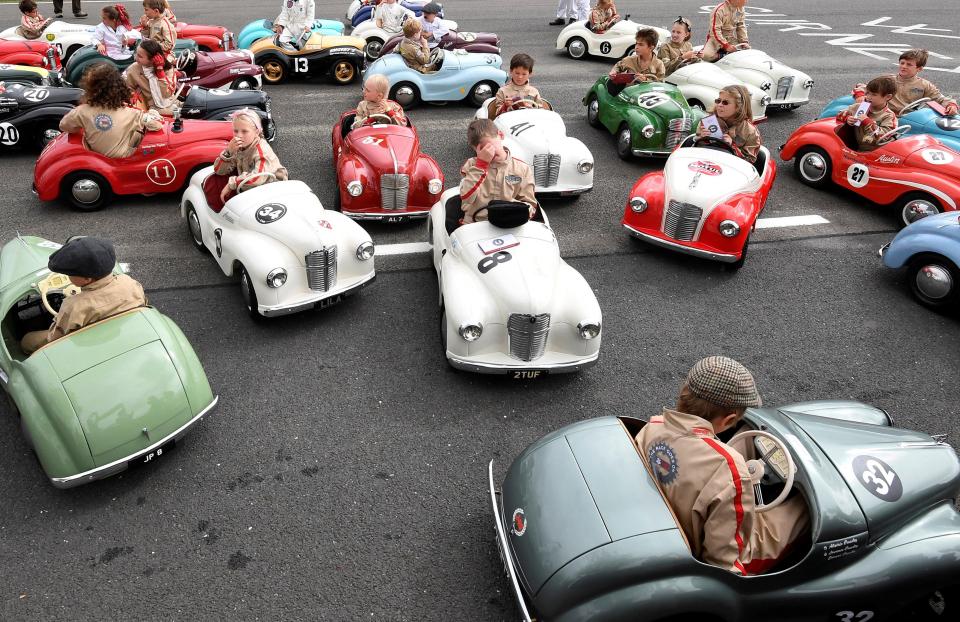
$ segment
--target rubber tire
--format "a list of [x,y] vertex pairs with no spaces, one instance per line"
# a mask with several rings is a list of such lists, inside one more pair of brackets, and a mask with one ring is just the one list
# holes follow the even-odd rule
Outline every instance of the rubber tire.
[[188,233],[193,246],[202,253],[208,253],[208,250],[202,242],[202,233],[201,236],[199,243],[194,234],[193,228],[191,225],[191,216],[195,217],[197,224],[197,229],[202,231],[196,212],[195,207],[191,204],[189,204],[187,210],[186,217],[186,221]]
[[268,143],[274,143],[279,136],[279,132],[277,124],[275,118],[271,118],[268,124],[264,130],[264,135]]
[[332,209],[337,212],[342,212],[342,201],[340,191],[340,185],[339,174],[335,164],[335,187],[333,205]]
[[62,66],[66,66],[67,62],[72,55],[84,46],[78,45],[71,46],[65,51],[65,55],[61,57],[61,62]]
[[[914,298],[922,305],[938,311],[960,308],[960,269],[947,258],[935,253],[924,253],[911,258],[907,266],[908,286]],[[937,300],[929,299],[919,291],[916,284],[917,274],[922,267],[932,263],[936,263],[943,266],[949,271],[954,282],[954,288],[945,298]]]
[[[85,171],[78,171],[70,174],[64,178],[61,184],[61,196],[75,209],[82,212],[91,212],[99,210],[109,203],[113,196],[112,190],[108,182],[99,174]],[[74,183],[83,178],[89,179],[95,182],[99,185],[101,191],[99,199],[92,203],[82,203],[75,200],[72,193],[71,189]]]
[[396,94],[399,89],[404,86],[409,86],[413,91],[413,97],[411,102],[406,105],[401,104],[404,110],[412,108],[420,104],[421,100],[419,90],[415,84],[408,82],[400,82],[393,87],[390,91],[389,98],[400,103],[396,98]]
[[241,292],[245,306],[250,317],[255,321],[261,321],[265,318],[258,310],[258,303],[255,290],[249,275],[244,266],[240,264],[238,269]]
[[[285,63],[280,59],[272,55],[267,57],[261,62],[255,63],[264,68],[262,76],[264,83],[273,85],[282,83],[286,81],[289,75],[288,69]],[[279,76],[275,79],[270,79],[266,70],[266,63],[276,63],[279,69]]]
[[[332,64],[329,70],[329,77],[335,84],[342,85],[347,85],[353,83],[361,72],[355,65],[348,60],[339,60]],[[351,71],[349,79],[343,79],[338,76],[337,68],[344,64],[350,65]]]
[[[589,55],[589,47],[586,41],[581,37],[573,37],[568,40],[565,47],[567,53],[569,57],[577,60],[581,60],[585,58]],[[581,42],[584,48],[584,52],[580,57],[574,56],[571,52],[571,45],[576,41]]]
[[[599,101],[597,96],[595,93],[591,93],[588,97],[587,106],[587,118],[588,124],[595,128],[602,128],[603,126],[599,119]],[[591,119],[590,108],[593,102],[597,102],[598,109],[597,112],[597,116]]]
[[441,318],[440,322],[441,340],[441,352],[445,360],[447,359],[447,323],[445,309],[445,305],[441,304]]
[[706,108],[704,104],[698,100],[694,99],[689,101],[688,102],[689,107],[698,109],[706,114]]
[[232,82],[230,88],[233,90],[243,90],[241,86],[243,84],[248,84],[250,90],[256,90],[257,85],[256,80],[247,76],[238,78]]
[[[801,182],[808,186],[813,188],[822,189],[830,185],[832,177],[832,162],[826,152],[822,149],[818,147],[805,147],[798,152],[794,158],[794,167],[795,173]],[[801,172],[801,163],[804,157],[810,153],[818,153],[823,159],[825,163],[825,169],[823,177],[819,181],[808,180]]]
[[893,203],[894,215],[900,229],[905,228],[908,224],[903,217],[903,210],[906,204],[914,200],[921,199],[933,204],[937,207],[939,213],[943,213],[944,209],[940,201],[926,193],[922,192],[912,192],[901,196],[898,200]]
[[488,98],[478,99],[476,94],[480,87],[484,85],[491,89],[492,96],[496,94],[499,88],[499,86],[490,81],[481,81],[474,85],[471,89],[467,97],[467,101],[473,106],[477,108],[481,107],[484,102]]
[[[622,123],[618,129],[616,135],[616,149],[618,157],[622,160],[628,161],[632,159],[632,132],[630,129],[628,124]],[[623,151],[621,144],[621,134],[625,131],[631,134],[627,149]]]
[[745,240],[740,259],[734,262],[723,264],[725,271],[736,273],[742,268],[747,258],[750,240],[749,234],[746,240]]
[[[372,62],[379,58],[380,54],[379,49],[381,49],[385,43],[378,38],[374,38],[368,39],[364,47],[364,54],[367,59]],[[372,55],[370,51],[370,47],[373,42],[379,43],[379,47],[376,55]]]

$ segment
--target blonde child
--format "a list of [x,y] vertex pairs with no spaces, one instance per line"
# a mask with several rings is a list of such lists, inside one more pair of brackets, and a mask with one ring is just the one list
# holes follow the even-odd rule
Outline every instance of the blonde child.
[[612,0],[598,0],[596,6],[591,10],[587,24],[588,29],[595,33],[603,33],[620,19],[615,5]]
[[373,74],[366,78],[363,88],[363,99],[358,103],[352,128],[355,129],[368,123],[371,115],[385,115],[391,118],[396,125],[407,126],[407,120],[401,106],[397,103],[387,98],[389,87],[389,80],[384,74]]
[[[762,143],[759,131],[752,122],[752,109],[749,91],[742,85],[729,85],[719,91],[719,95],[710,111],[717,117],[723,135],[722,140],[732,146],[736,155],[751,163],[755,163]],[[698,131],[698,136],[707,136],[711,134],[709,130],[702,121]]]
[[404,38],[397,48],[408,67],[422,73],[430,73],[435,71],[430,62],[430,51],[427,39],[423,34],[419,20],[406,20],[403,25]]
[[[262,123],[258,114],[249,108],[244,108],[231,114],[234,137],[214,162],[214,173],[204,182],[204,190],[211,208],[218,212],[222,209],[224,203],[239,192],[274,181],[288,180],[288,172],[282,165],[263,135]],[[218,205],[214,197],[220,200]]]
[[692,30],[692,25],[689,19],[680,16],[672,25],[670,41],[662,45],[659,50],[657,56],[664,63],[666,76],[668,76],[684,64],[692,62],[698,62],[699,58],[690,41]]

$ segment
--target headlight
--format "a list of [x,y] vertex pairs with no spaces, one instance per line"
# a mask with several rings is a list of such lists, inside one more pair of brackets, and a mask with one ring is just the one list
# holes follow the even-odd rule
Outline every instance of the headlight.
[[811,88],[814,84],[814,80],[812,79],[807,79],[803,84],[803,88],[807,89]]
[[272,288],[278,288],[282,286],[286,283],[288,275],[286,270],[282,268],[276,268],[269,272],[266,279],[266,284]]
[[441,193],[442,189],[442,180],[438,179],[431,179],[428,183],[428,189],[429,193],[433,194],[437,194]]
[[593,339],[600,335],[601,329],[600,323],[584,322],[578,323],[578,330],[581,338],[588,340]]
[[354,197],[358,196],[363,193],[363,188],[362,184],[358,181],[353,181],[347,184],[347,190],[350,195]]
[[458,330],[459,334],[465,341],[470,342],[476,341],[482,334],[482,324],[478,323],[474,324],[465,324],[460,326]]
[[648,125],[644,126],[641,131],[642,137],[649,138],[653,136],[656,130],[655,130],[654,126],[648,124]]
[[734,237],[739,234],[740,230],[740,226],[735,222],[731,220],[723,220],[719,226],[719,230],[722,235],[726,237]]
[[765,107],[769,105],[772,100],[773,99],[769,96],[763,96],[761,100],[761,105]]
[[356,255],[359,261],[365,261],[371,259],[375,253],[375,248],[373,243],[369,241],[366,241],[357,246]]
[[630,199],[629,204],[633,212],[638,213],[642,213],[647,209],[648,205],[646,201],[643,197],[634,197]]
[[582,174],[586,174],[592,171],[594,165],[592,161],[584,160],[578,163],[577,167],[578,171]]

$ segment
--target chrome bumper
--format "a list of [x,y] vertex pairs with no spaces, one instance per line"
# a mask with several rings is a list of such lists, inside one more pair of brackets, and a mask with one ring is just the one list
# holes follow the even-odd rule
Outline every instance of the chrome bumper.
[[888,249],[890,247],[890,243],[885,244],[879,248],[878,252],[878,256],[882,259],[883,258],[885,253]]
[[554,374],[561,373],[573,373],[591,367],[598,361],[599,351],[588,357],[571,362],[536,365],[535,361],[518,365],[483,363],[461,358],[447,354],[448,360],[451,366],[457,369],[470,372],[484,374],[500,374],[504,375],[515,374],[515,378],[534,378],[542,372]]
[[503,520],[498,501],[498,496],[493,477],[493,461],[491,460],[488,466],[489,491],[495,523],[495,537],[502,561],[512,589],[515,600],[522,617],[522,622],[533,622],[528,609],[516,574],[505,533]]
[[559,197],[574,196],[586,193],[593,190],[593,186],[586,187],[580,187],[556,189],[549,187],[543,190],[535,189],[535,194],[540,196],[549,197]]
[[258,305],[258,311],[263,315],[267,317],[276,317],[295,313],[311,309],[320,306],[321,308],[335,304],[339,302],[344,298],[349,296],[375,280],[376,276],[375,272],[363,281],[349,288],[343,290],[330,292],[325,292],[304,302],[298,303],[292,306],[268,306]]
[[736,255],[730,254],[719,253],[690,247],[645,233],[633,228],[626,224],[622,226],[633,236],[644,241],[663,248],[698,257],[725,263],[734,263],[739,259]]
[[400,222],[407,220],[426,218],[429,215],[430,209],[419,211],[397,211],[396,213],[386,212],[375,213],[363,212],[351,212],[343,210],[340,212],[354,220],[361,221],[377,221]]

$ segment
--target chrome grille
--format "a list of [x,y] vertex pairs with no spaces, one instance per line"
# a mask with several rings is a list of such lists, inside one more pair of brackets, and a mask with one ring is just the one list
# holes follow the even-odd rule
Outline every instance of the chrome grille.
[[787,98],[793,86],[794,78],[791,76],[781,78],[778,82],[776,98],[778,100],[782,100]]
[[336,284],[337,274],[337,246],[331,246],[310,253],[305,256],[305,261],[308,287],[313,290],[320,291],[328,291]]
[[684,115],[683,117],[670,120],[668,124],[668,132],[666,138],[665,144],[668,149],[673,149],[682,142],[685,138],[691,134],[692,123],[692,119]]
[[512,357],[525,361],[532,361],[541,357],[544,353],[549,332],[550,320],[550,314],[531,315],[527,314],[511,314],[508,321],[509,350]]
[[561,161],[561,154],[538,154],[534,156],[534,176],[536,186],[545,187],[556,185],[558,180]]
[[696,232],[702,213],[702,209],[696,206],[671,200],[668,206],[663,229],[663,233],[670,238],[683,241],[691,241]]
[[380,176],[381,204],[382,209],[389,210],[405,210],[407,207],[409,188],[409,176],[404,174],[384,174]]

